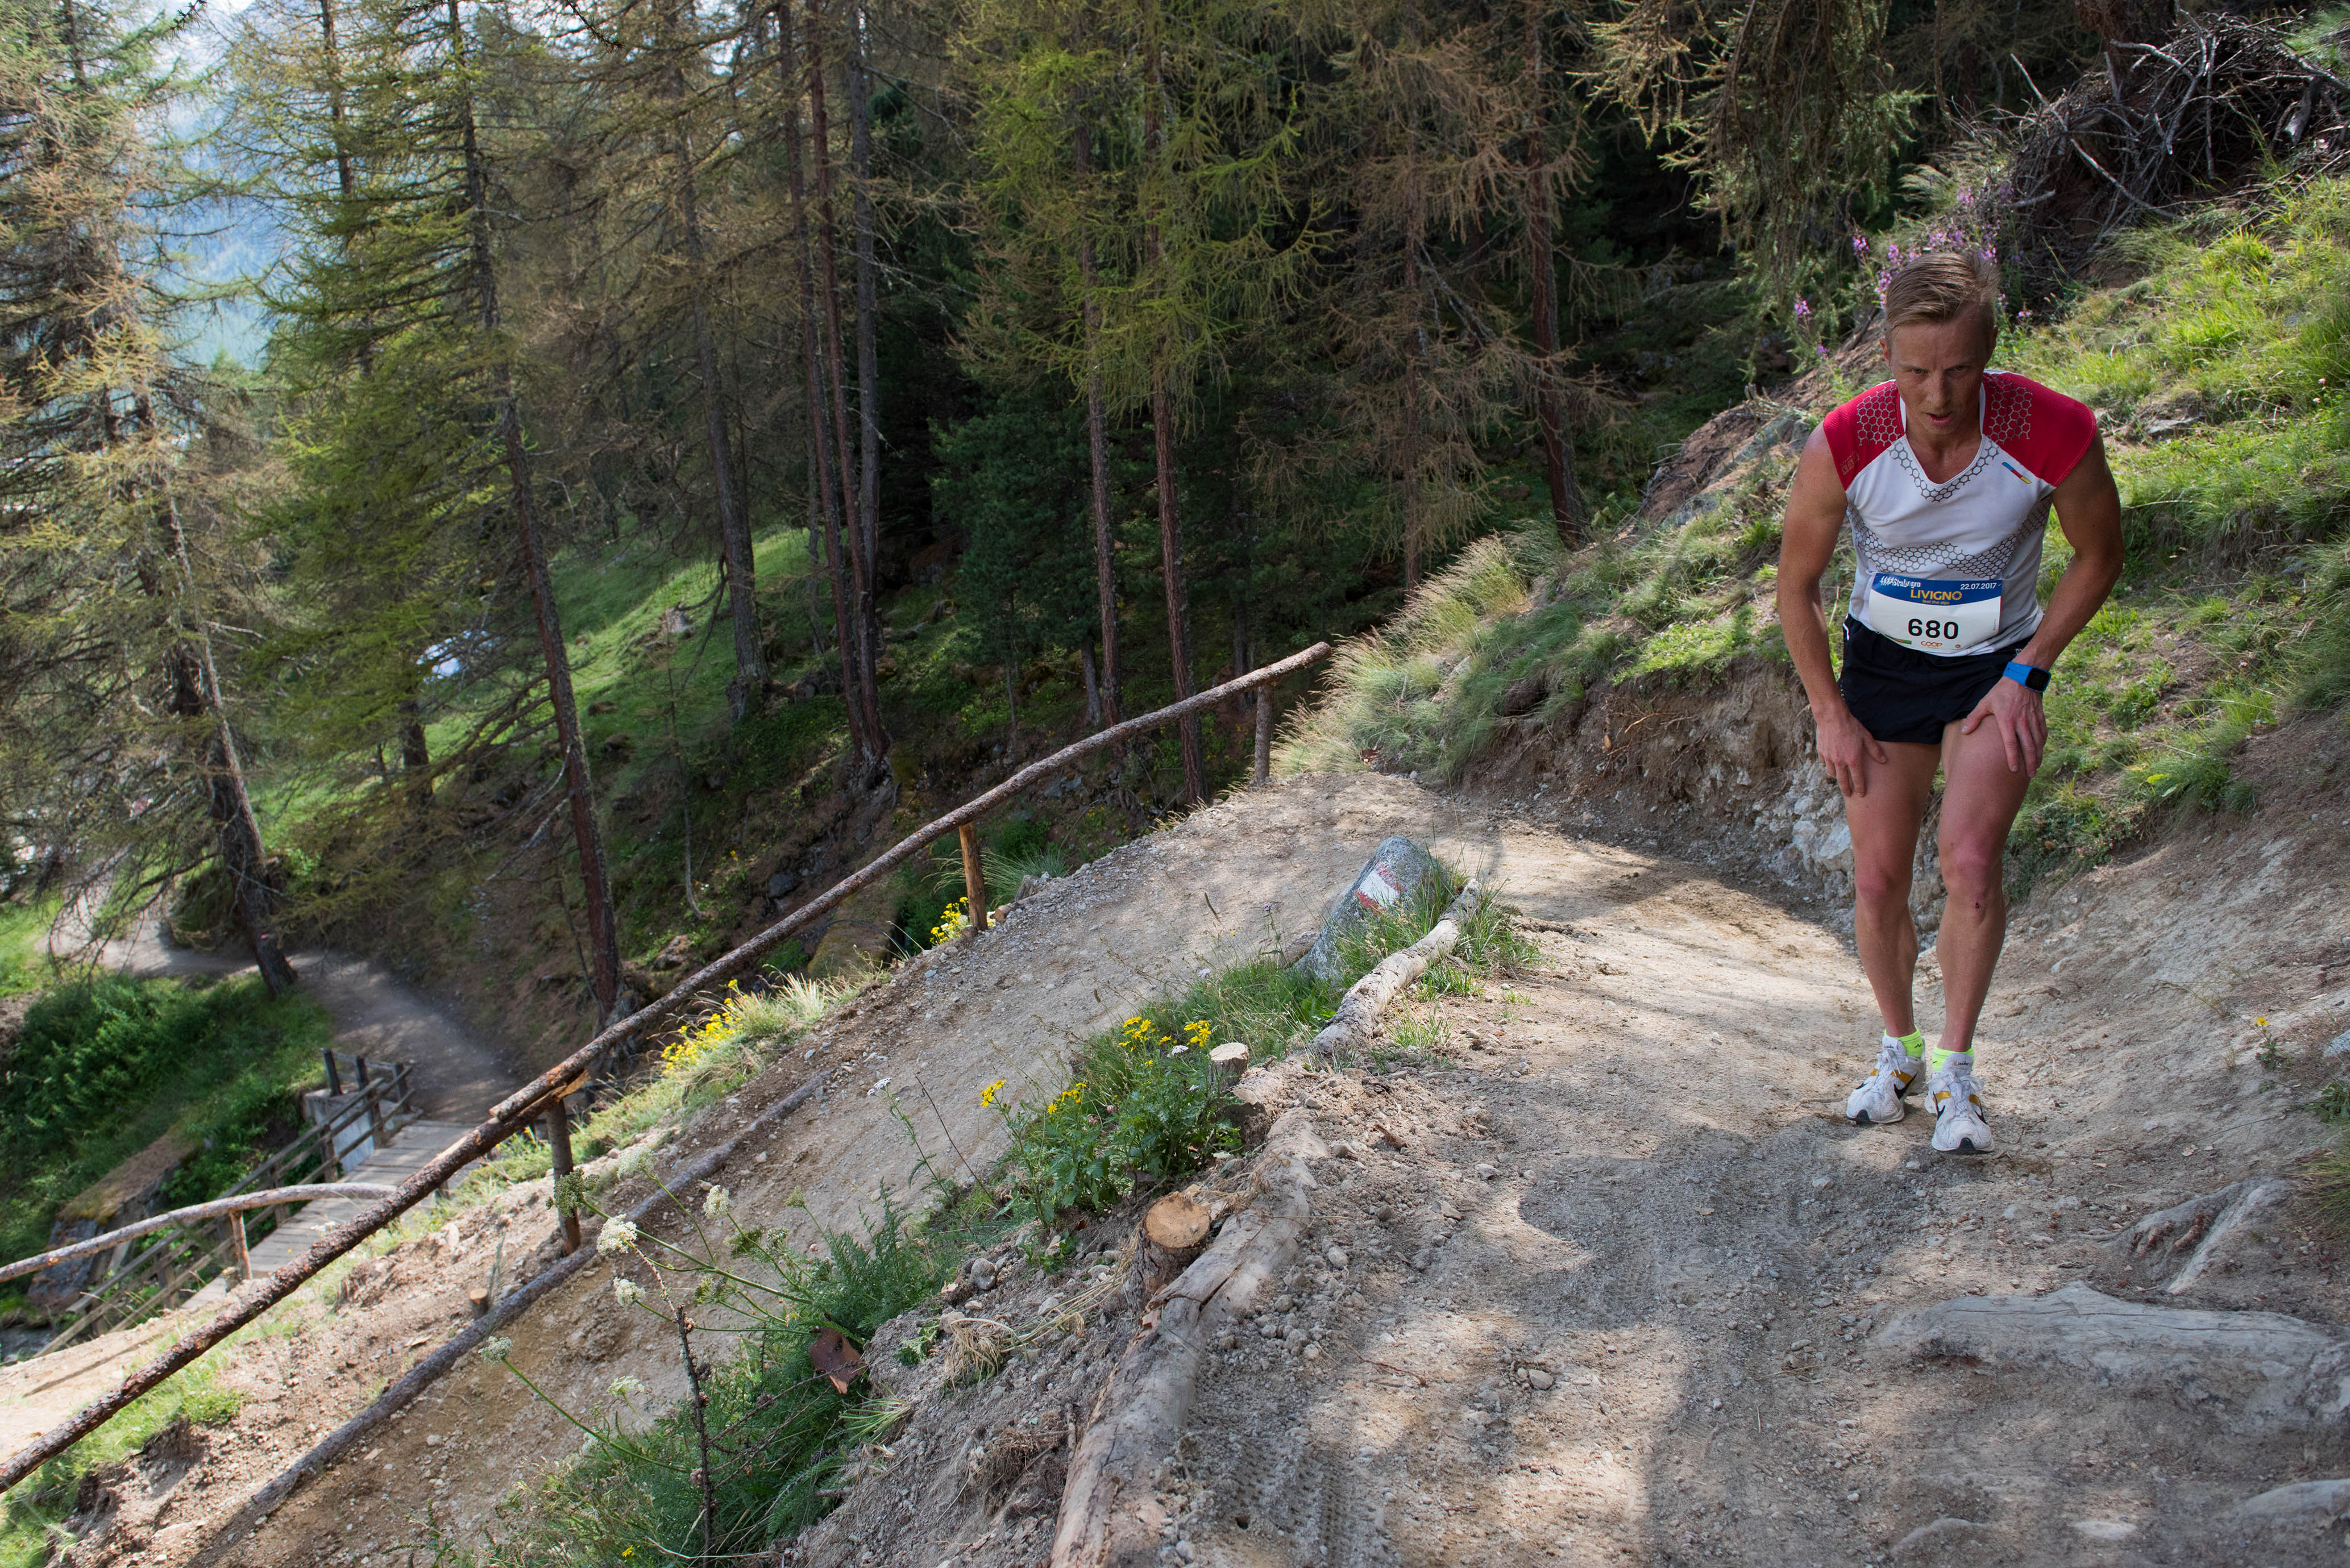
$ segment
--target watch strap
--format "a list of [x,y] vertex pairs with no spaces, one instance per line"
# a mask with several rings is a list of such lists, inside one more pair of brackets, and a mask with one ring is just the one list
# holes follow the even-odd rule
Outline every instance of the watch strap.
[[2036,692],[2046,691],[2050,681],[2050,671],[2018,661],[2009,661],[2003,672],[2004,678],[2013,680]]

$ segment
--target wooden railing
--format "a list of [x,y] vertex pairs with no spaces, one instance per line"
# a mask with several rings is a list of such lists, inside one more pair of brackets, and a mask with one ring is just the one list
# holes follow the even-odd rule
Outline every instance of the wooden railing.
[[[173,1225],[120,1246],[98,1280],[77,1299],[41,1353],[58,1349],[88,1334],[130,1324],[176,1306],[225,1272],[240,1283],[250,1275],[249,1245],[291,1217],[300,1203],[286,1203],[253,1214],[233,1213],[212,1224]],[[368,1151],[383,1147],[400,1125],[411,1119],[412,1077],[409,1064],[374,1062],[328,1050],[324,1054],[330,1096],[344,1101],[217,1196],[338,1181],[346,1174],[350,1154],[363,1145]]]

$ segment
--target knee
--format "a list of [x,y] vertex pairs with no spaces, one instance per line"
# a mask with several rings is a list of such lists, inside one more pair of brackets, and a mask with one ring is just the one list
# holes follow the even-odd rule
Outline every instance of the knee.
[[2003,843],[1980,838],[1970,837],[1946,841],[1939,846],[1939,867],[1950,898],[1977,909],[1990,908],[2000,897],[2003,874]]
[[1908,867],[1868,864],[1863,861],[1856,865],[1854,872],[1856,898],[1866,909],[1876,910],[1906,906],[1910,890],[1911,877]]

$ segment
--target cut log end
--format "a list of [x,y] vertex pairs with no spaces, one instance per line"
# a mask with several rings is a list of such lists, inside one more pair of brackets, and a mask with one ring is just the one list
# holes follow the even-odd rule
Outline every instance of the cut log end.
[[1205,1244],[1211,1223],[1211,1210],[1185,1194],[1174,1194],[1158,1200],[1147,1212],[1142,1225],[1146,1238],[1154,1244],[1168,1251],[1195,1251]]
[[1159,1199],[1147,1212],[1137,1234],[1133,1265],[1128,1280],[1129,1303],[1139,1310],[1149,1303],[1165,1285],[1179,1276],[1205,1250],[1213,1217],[1208,1209],[1187,1195],[1178,1194]]

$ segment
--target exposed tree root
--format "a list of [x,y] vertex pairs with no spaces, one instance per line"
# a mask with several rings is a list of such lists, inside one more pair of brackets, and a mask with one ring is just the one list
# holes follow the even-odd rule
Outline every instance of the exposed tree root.
[[2194,1246],[2194,1253],[2164,1288],[2173,1294],[2186,1290],[2207,1270],[2220,1247],[2255,1212],[2292,1194],[2292,1184],[2274,1178],[2254,1177],[2198,1197],[2146,1217],[2118,1236],[2113,1244],[2126,1246],[2134,1256],[2147,1257],[2165,1251],[2174,1254]]
[[1319,1032],[1313,1042],[1314,1052],[1326,1058],[1362,1044],[1369,1036],[1384,1006],[1433,965],[1450,956],[1460,940],[1463,926],[1478,906],[1482,895],[1476,879],[1470,878],[1429,932],[1411,946],[1390,954],[1347,990],[1332,1022]]

